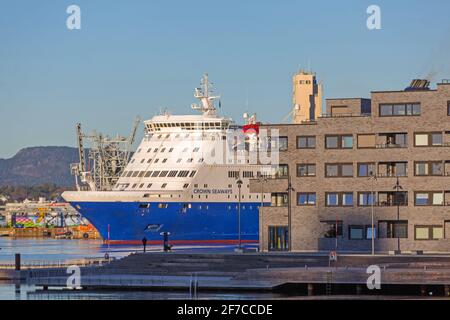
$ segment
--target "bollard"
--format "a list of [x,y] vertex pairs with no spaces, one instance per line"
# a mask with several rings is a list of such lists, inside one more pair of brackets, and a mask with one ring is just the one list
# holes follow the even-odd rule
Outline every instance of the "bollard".
[[310,285],[309,283],[307,287],[308,295],[309,296],[313,296],[314,294],[314,285],[310,283]]
[[15,256],[15,269],[16,271],[20,271],[21,269],[21,257],[20,253],[16,253]]

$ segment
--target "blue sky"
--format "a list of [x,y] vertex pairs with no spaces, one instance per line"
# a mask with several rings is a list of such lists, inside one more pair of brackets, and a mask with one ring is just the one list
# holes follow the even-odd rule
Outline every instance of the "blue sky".
[[[86,130],[94,129],[109,134],[128,134],[135,116],[150,118],[164,107],[175,113],[191,112],[189,105],[194,102],[193,91],[203,73],[208,72],[222,98],[222,113],[241,121],[243,111],[257,112],[261,121],[278,123],[289,113],[291,105],[291,75],[301,67],[311,67],[324,83],[325,97],[368,97],[370,90],[403,89],[413,77],[425,77],[429,72],[436,73],[435,81],[450,77],[450,0],[415,1],[411,0],[381,1],[377,0],[307,1],[221,0],[178,1],[128,0],[42,0],[38,1],[0,0],[0,157],[10,157],[23,147],[47,145],[75,145],[75,123],[82,122]],[[82,13],[82,30],[70,31],[66,28],[66,8],[71,4],[80,5]],[[370,31],[366,28],[366,8],[372,4],[380,5],[382,12],[382,30]]]

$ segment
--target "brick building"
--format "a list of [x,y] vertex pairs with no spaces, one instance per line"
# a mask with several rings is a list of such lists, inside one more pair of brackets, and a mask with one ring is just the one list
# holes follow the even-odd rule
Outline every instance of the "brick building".
[[[263,250],[286,250],[288,246],[288,203],[291,207],[292,251],[327,251],[331,250],[361,252],[370,252],[372,247],[372,211],[374,219],[375,252],[402,251],[450,252],[450,82],[439,83],[436,90],[430,90],[427,83],[416,81],[408,88],[402,91],[371,92],[371,99],[326,99],[326,113],[313,121],[305,121],[299,124],[282,124],[266,125],[266,129],[280,129],[280,165],[276,168],[277,174],[269,178],[251,180],[251,192],[271,193],[272,205],[260,211],[260,242]],[[293,189],[288,197],[288,175],[291,179]]]

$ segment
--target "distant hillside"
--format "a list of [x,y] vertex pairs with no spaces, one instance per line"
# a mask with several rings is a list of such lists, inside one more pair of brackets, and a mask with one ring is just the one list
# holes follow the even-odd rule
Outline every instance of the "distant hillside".
[[0,186],[33,186],[45,184],[53,184],[60,187],[72,187],[74,184],[74,178],[70,173],[70,164],[78,161],[78,152],[76,148],[64,147],[33,147],[20,150],[15,156],[9,159],[0,159]]

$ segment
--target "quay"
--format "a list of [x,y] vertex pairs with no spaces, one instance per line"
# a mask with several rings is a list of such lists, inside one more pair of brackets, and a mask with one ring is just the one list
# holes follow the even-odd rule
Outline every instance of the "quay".
[[[81,280],[80,287],[85,290],[130,290],[208,292],[263,292],[292,293],[308,296],[318,295],[320,296],[342,294],[433,296],[450,297],[450,256],[436,255],[415,256],[411,255],[396,256],[382,255],[373,256],[367,255],[340,255],[337,261],[330,266],[328,255],[314,254],[291,254],[275,253],[269,254],[253,253],[243,254],[225,253],[217,254],[183,253],[138,253],[100,266],[87,266],[81,268]],[[55,268],[51,269],[32,269],[24,271],[23,275],[28,284],[47,290],[54,288],[67,288],[67,276],[65,269]],[[366,268],[371,265],[378,265],[381,270],[381,290],[368,290],[366,285],[369,275]]]

